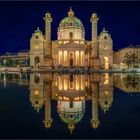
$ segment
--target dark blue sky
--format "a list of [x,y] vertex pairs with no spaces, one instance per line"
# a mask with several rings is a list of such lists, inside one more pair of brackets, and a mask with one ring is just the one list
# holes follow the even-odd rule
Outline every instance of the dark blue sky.
[[43,18],[46,12],[49,11],[51,12],[53,18],[52,27],[52,40],[57,39],[57,28],[61,19],[65,17],[70,7],[72,6],[76,16],[81,19],[85,28],[85,36],[87,40],[91,40],[91,25],[90,20],[91,14],[95,11],[98,15],[100,19],[98,26],[98,34],[101,32],[103,27],[104,27],[108,30],[112,37],[113,41],[113,46],[114,50],[125,47],[131,44],[140,44],[140,2],[110,2],[106,2],[84,1],[74,2],[76,1],[68,2],[58,2],[60,1],[46,2],[33,1],[31,2],[24,1],[22,2],[0,2],[0,33],[0,53],[11,52],[15,52],[20,50],[29,49],[29,43],[31,35],[38,26],[44,32],[44,22]]

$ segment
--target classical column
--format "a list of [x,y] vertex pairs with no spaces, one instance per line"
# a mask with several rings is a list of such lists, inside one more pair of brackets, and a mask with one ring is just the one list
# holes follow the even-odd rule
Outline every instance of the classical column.
[[83,54],[82,59],[83,66],[85,66],[85,54],[83,50],[82,52],[82,56]]
[[64,51],[62,51],[62,64],[64,67]]
[[68,66],[70,66],[70,54],[68,50]]
[[[46,64],[45,65],[50,67],[51,68],[53,66],[52,61],[53,61],[52,56],[52,52],[51,37],[51,26],[52,18],[50,13],[48,11],[45,15],[44,19],[45,21],[45,38],[44,42],[45,40],[44,44],[45,42],[44,46],[45,44],[44,49],[44,56],[47,56]],[[43,63],[43,59],[41,62]]]
[[45,15],[44,19],[45,21],[45,33],[46,43],[47,47],[50,46],[51,40],[51,26],[52,18],[50,13],[48,11]]
[[81,66],[83,66],[83,51],[81,51],[80,55],[81,53]]
[[65,61],[66,63],[65,58],[65,51],[63,51],[63,66],[65,66]]
[[58,60],[57,55],[55,55],[54,64],[55,66],[59,65],[57,63],[57,58]]
[[79,66],[81,66],[81,51],[79,51]]
[[79,65],[80,55],[80,51],[78,51],[77,63],[78,66],[81,66]]
[[98,117],[98,98],[99,90],[98,92],[99,87],[98,83],[93,83],[92,86],[92,115],[91,124],[94,129],[98,128],[98,127],[100,123]]
[[91,66],[93,66],[93,68],[96,64],[96,60],[98,59],[99,55],[98,50],[99,52],[98,48],[97,37],[98,37],[97,32],[98,31],[97,28],[99,18],[98,18],[96,13],[93,13],[90,20],[92,24],[92,44],[91,59]]
[[74,54],[73,65],[76,66],[76,51],[74,51]]
[[62,84],[63,82],[62,86],[62,90],[64,90],[64,80],[65,76],[64,78],[65,75],[63,73],[62,78]]
[[58,65],[60,65],[60,54],[58,50]]
[[82,82],[82,75],[80,73],[79,77],[80,81],[79,82],[79,90],[81,90]]
[[61,57],[61,63],[63,67],[63,52],[62,50]]
[[66,49],[64,57],[65,61],[65,66],[68,66],[68,51]]
[[97,58],[98,56],[98,51],[97,38],[97,26],[99,18],[98,18],[96,13],[93,13],[90,20],[92,24],[92,52],[91,56],[94,58]]
[[53,120],[52,121],[51,114],[51,83],[49,83],[46,85],[45,92],[46,90],[45,95],[46,95],[45,106],[45,121],[44,119],[45,126],[46,128],[50,128]]

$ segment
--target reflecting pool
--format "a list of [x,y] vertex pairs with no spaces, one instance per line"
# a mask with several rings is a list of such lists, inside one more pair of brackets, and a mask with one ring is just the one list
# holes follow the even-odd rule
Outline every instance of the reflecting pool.
[[9,74],[4,73],[0,75],[0,138],[140,138],[140,95],[140,75],[136,74],[110,74],[106,73],[102,74],[84,74],[86,75],[78,74],[37,73],[27,74],[19,74],[21,73]]

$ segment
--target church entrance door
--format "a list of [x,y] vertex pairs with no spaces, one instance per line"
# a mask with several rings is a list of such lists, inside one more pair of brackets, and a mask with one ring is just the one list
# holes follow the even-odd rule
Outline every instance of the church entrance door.
[[70,53],[69,65],[72,66],[74,65],[73,52]]
[[73,58],[70,58],[70,66],[73,66]]

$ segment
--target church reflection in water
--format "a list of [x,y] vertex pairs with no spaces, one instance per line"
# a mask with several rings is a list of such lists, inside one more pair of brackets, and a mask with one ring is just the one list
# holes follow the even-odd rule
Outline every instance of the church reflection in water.
[[62,121],[68,125],[68,129],[72,132],[75,128],[77,123],[81,121],[84,115],[85,111],[85,102],[88,100],[92,100],[92,116],[90,122],[91,122],[91,126],[96,129],[100,124],[98,113],[98,106],[100,105],[102,110],[105,112],[110,109],[113,99],[113,76],[108,74],[98,75],[97,74],[91,75],[79,75],[81,74],[75,75],[69,74],[65,75],[53,74],[54,75],[46,74],[37,74],[35,73],[30,75],[30,100],[32,104],[33,107],[38,111],[40,110],[43,105],[45,105],[45,116],[44,123],[46,128],[50,128],[53,122],[53,120],[51,114],[51,100],[56,100],[57,102],[57,108],[59,116]]
[[7,75],[5,74],[0,75],[0,80],[4,82],[5,87],[10,80],[12,83],[17,81],[21,85],[29,85],[30,95],[29,94],[31,104],[33,108],[39,112],[42,107],[45,106],[45,114],[43,122],[46,128],[51,128],[53,123],[53,117],[51,112],[52,110],[51,103],[54,99],[57,103],[57,111],[61,120],[62,121],[67,124],[67,126],[71,133],[75,128],[77,123],[81,121],[85,113],[85,102],[91,100],[91,109],[92,115],[89,121],[92,128],[97,129],[100,124],[100,117],[98,111],[100,107],[104,113],[108,111],[111,107],[113,100],[113,88],[115,87],[120,89],[125,92],[134,93],[140,93],[140,76],[131,74],[110,74],[106,73],[102,74],[91,74],[87,75],[77,74],[53,74],[33,73],[29,75],[29,80],[25,74],[23,79],[23,75],[13,76],[11,78],[7,78]]

